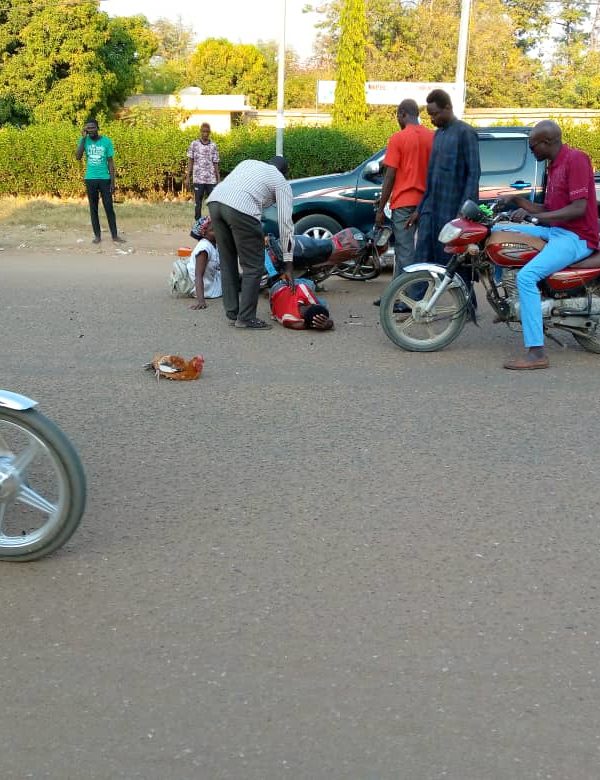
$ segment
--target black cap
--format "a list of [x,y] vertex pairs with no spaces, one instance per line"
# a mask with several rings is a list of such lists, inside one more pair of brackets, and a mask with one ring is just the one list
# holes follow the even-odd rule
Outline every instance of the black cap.
[[289,173],[289,166],[287,161],[285,157],[277,155],[270,158],[266,163],[275,167],[285,176]]

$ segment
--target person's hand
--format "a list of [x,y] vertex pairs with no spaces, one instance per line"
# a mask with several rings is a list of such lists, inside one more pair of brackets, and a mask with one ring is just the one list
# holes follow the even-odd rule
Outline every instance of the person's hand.
[[295,283],[294,279],[292,275],[288,273],[285,273],[281,274],[280,279],[289,286],[292,292],[296,291],[295,290]]
[[333,321],[329,319],[326,315],[322,314],[316,314],[312,319],[312,328],[320,330],[330,330],[333,326]]
[[198,300],[196,304],[190,305],[189,308],[191,310],[199,310],[206,309],[207,305],[205,301],[203,300]]
[[111,182],[110,189],[111,195],[114,195],[116,190],[116,186],[114,182]]
[[191,190],[191,181],[189,176],[186,176],[185,180],[184,181],[184,185],[186,190]]
[[417,211],[415,210],[410,216],[407,220],[405,224],[405,229],[410,229],[413,225],[417,224],[419,219],[419,215]]
[[375,215],[375,219],[374,221],[376,226],[381,227],[384,225],[385,219],[385,214],[383,209],[378,209]]
[[510,221],[515,222],[522,222],[526,220],[530,215],[526,210],[522,208],[518,208],[510,214]]

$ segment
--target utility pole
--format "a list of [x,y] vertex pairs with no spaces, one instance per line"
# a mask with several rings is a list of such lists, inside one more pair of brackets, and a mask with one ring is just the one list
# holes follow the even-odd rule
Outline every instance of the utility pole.
[[593,51],[600,51],[600,3],[598,3],[595,10],[592,27],[590,39],[590,49]]
[[461,0],[461,11],[457,57],[456,75],[455,78],[459,98],[459,105],[454,106],[455,113],[460,119],[463,116],[465,107],[466,97],[466,68],[468,49],[469,28],[471,5],[471,0]]
[[286,0],[282,1],[282,26],[279,40],[278,55],[277,105],[276,130],[276,155],[283,155],[283,139],[285,122],[284,119],[284,94],[285,72],[285,45],[286,23]]

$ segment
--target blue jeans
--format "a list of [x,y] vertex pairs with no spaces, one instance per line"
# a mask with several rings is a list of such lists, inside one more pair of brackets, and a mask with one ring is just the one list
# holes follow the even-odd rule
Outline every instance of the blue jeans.
[[547,240],[547,246],[532,260],[525,265],[517,274],[517,284],[520,302],[520,314],[523,331],[525,348],[542,347],[544,343],[543,326],[540,291],[537,285],[539,281],[589,256],[594,251],[587,246],[587,242],[579,237],[574,232],[561,228],[518,223],[520,224],[508,227],[503,224],[501,229],[525,233]]

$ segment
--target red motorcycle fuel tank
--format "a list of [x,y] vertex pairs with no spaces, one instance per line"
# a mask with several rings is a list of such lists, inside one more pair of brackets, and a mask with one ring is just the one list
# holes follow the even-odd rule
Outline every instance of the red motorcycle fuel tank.
[[534,258],[545,245],[543,240],[525,233],[510,231],[496,230],[491,232],[486,244],[486,251],[491,260],[498,266],[507,267],[521,267]]

